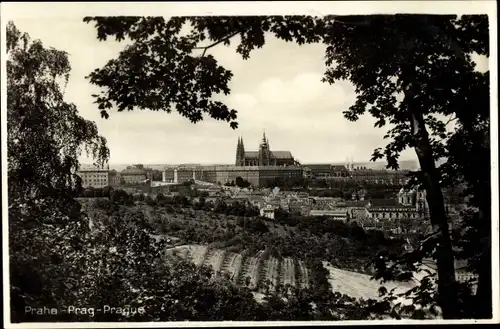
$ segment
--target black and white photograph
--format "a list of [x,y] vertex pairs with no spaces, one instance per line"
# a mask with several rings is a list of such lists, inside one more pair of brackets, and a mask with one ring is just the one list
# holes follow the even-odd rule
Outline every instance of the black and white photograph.
[[85,328],[105,323],[115,328],[145,326],[226,326],[271,323],[278,325],[413,323],[497,323],[499,319],[498,111],[497,88],[497,18],[495,1],[411,1],[209,2],[1,3],[2,47],[2,229],[3,236],[4,328]]

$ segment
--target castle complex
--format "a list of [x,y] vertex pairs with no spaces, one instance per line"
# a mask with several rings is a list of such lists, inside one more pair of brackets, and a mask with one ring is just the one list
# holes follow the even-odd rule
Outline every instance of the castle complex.
[[164,169],[162,181],[167,182],[182,182],[194,179],[195,180],[223,184],[233,182],[239,177],[249,182],[255,186],[262,186],[273,182],[277,179],[285,180],[303,178],[303,169],[300,165],[293,157],[290,151],[270,151],[269,142],[264,133],[264,135],[258,151],[245,151],[242,138],[238,138],[238,142],[236,152],[236,161],[235,165],[195,166],[179,166],[175,168]]
[[259,147],[259,151],[245,151],[243,139],[239,137],[236,152],[236,166],[287,166],[298,165],[297,161],[293,157],[290,151],[271,151],[270,149],[269,142],[264,133],[263,138]]
[[385,171],[387,170],[354,169],[352,165],[312,164],[302,165],[293,157],[291,151],[271,151],[270,144],[264,132],[258,151],[246,151],[244,145],[243,138],[238,138],[235,161],[234,165],[190,166],[181,165],[174,168],[166,168],[163,174],[163,182],[178,183],[193,180],[224,184],[233,182],[239,177],[249,182],[256,187],[271,184],[277,180],[286,180],[303,178],[309,178],[329,180],[352,180],[360,182],[381,183],[387,183],[392,184],[401,183],[404,173]]

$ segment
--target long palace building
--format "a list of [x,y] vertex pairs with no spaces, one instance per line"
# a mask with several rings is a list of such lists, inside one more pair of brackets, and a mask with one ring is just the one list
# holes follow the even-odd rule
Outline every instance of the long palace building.
[[354,168],[352,164],[343,165],[323,164],[310,164],[302,165],[293,158],[291,151],[272,151],[269,142],[264,132],[261,142],[257,151],[246,151],[244,145],[242,137],[238,138],[234,165],[215,165],[211,166],[191,165],[183,165],[172,168],[166,168],[163,174],[162,182],[180,183],[193,180],[224,184],[234,182],[238,176],[256,186],[262,186],[280,179],[285,180],[302,177],[313,179],[326,179],[349,180],[361,183],[367,183],[402,184],[405,180],[407,172],[402,171],[375,170],[363,168]]
[[176,168],[167,168],[163,173],[162,181],[167,182],[171,182],[180,183],[194,179],[207,182],[223,184],[233,182],[238,177],[248,181],[255,186],[261,186],[274,181],[278,178],[284,179],[297,178],[303,177],[303,170],[299,163],[294,159],[290,151],[270,151],[269,142],[264,133],[264,135],[258,151],[245,151],[242,138],[238,138],[236,153],[236,161],[235,165],[195,166],[180,166]]

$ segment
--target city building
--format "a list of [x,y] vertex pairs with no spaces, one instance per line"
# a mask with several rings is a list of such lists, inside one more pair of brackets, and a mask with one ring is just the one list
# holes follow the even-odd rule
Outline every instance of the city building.
[[120,181],[121,177],[119,173],[115,170],[110,170],[109,173],[109,185],[113,187],[116,187],[120,185]]
[[305,179],[309,179],[313,178],[312,170],[309,167],[305,166],[303,168],[303,176]]
[[418,219],[426,217],[428,214],[428,209],[427,202],[425,198],[425,191],[417,188],[409,189],[402,188],[398,193],[397,199],[390,199],[386,200],[382,199],[377,199],[369,200],[366,206],[368,213],[368,217],[372,219],[383,220],[389,223],[398,221],[402,219]]
[[175,175],[175,168],[165,168],[162,172],[162,182],[167,182],[174,183]]
[[362,190],[355,191],[352,193],[351,198],[354,201],[358,200],[360,201],[364,201],[366,196],[367,196],[367,191],[364,189],[360,189]]
[[418,230],[422,225],[424,219],[428,217],[429,213],[425,191],[418,188],[407,189],[402,187],[394,199],[367,199],[363,196],[366,191],[362,190],[353,193],[352,199],[338,204],[339,206],[347,208],[349,220],[359,223],[365,230],[378,229],[400,233]]
[[341,198],[327,197],[309,197],[309,202],[312,208],[318,210],[331,209],[337,206],[342,200]]
[[302,177],[302,168],[299,166],[291,166],[242,166],[244,167],[236,166],[221,166],[215,168],[215,179],[222,184],[228,183],[236,181],[237,176],[249,182],[255,187],[271,184],[279,178],[284,180]]
[[301,215],[305,216],[309,216],[310,214],[311,208],[309,204],[301,202],[295,201],[289,201],[288,204],[288,211],[291,212],[299,212]]
[[253,187],[262,187],[266,185],[272,185],[279,180],[283,182],[300,179],[304,177],[303,169],[297,161],[295,160],[290,151],[270,151],[269,141],[264,134],[258,151],[245,151],[242,138],[238,139],[236,154],[236,161],[235,165],[214,165],[210,166],[194,165],[181,165],[174,167],[163,168],[162,177],[162,182],[177,183],[181,183],[189,181],[199,181],[208,182],[220,185],[236,182],[239,178],[249,182]]
[[306,173],[306,178],[323,179],[335,179],[342,180],[351,178],[351,175],[347,167],[343,165],[325,164],[304,164],[304,170]]
[[196,170],[195,168],[185,167],[181,167],[174,170],[174,182],[177,183],[181,183],[193,181],[196,177]]
[[128,184],[132,184],[141,183],[148,179],[148,173],[146,169],[135,166],[130,166],[120,172],[120,183]]
[[276,206],[269,204],[266,205],[260,209],[260,215],[267,218],[274,219],[275,217],[275,212],[277,208]]
[[283,180],[299,178],[303,175],[301,167],[293,165],[287,166],[240,166],[229,165],[225,166],[204,166],[171,168],[165,169],[162,175],[166,182],[180,183],[193,180],[213,183],[223,185],[227,183],[235,182],[238,177],[249,182],[256,187],[272,183],[278,178]]
[[290,151],[271,151],[270,148],[269,142],[264,133],[263,138],[259,147],[259,151],[246,151],[244,147],[243,139],[239,137],[236,152],[236,166],[281,166],[296,165],[297,163],[293,157]]
[[352,179],[356,182],[362,183],[377,184],[402,185],[406,183],[407,179],[408,171],[404,170],[380,170],[361,168],[353,168],[350,172]]
[[321,210],[313,209],[310,210],[310,216],[325,216],[330,218],[334,220],[347,221],[348,217],[348,209],[346,208],[333,208],[331,209],[325,209]]
[[82,181],[82,187],[86,188],[90,187],[97,188],[102,188],[110,185],[109,180],[109,172],[110,172],[109,168],[99,168],[91,166],[83,166],[75,173],[80,177]]
[[368,200],[355,200],[351,201],[347,201],[341,205],[344,206],[348,209],[348,214],[350,219],[356,221],[363,223],[369,216],[369,213],[367,209],[367,206],[369,202]]
[[419,213],[414,206],[400,203],[396,200],[392,199],[375,199],[373,200],[369,200],[367,207],[368,212],[370,218],[377,219],[387,220],[389,223],[391,220],[402,219],[414,219],[418,217]]
[[468,283],[471,285],[472,293],[477,293],[478,275],[472,271],[471,270],[467,261],[465,260],[455,260],[455,264],[456,280],[459,282],[464,283]]

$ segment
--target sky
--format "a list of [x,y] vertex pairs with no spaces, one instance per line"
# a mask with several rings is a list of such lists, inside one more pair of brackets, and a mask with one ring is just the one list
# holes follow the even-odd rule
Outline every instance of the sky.
[[[368,161],[374,148],[385,146],[384,136],[386,128],[373,128],[374,120],[368,115],[364,115],[356,122],[350,122],[344,118],[342,112],[352,105],[356,97],[353,86],[346,81],[330,85],[320,82],[324,71],[324,46],[320,44],[299,46],[269,37],[264,48],[253,51],[249,60],[244,60],[235,51],[236,41],[229,47],[221,45],[208,50],[224,67],[231,70],[234,75],[230,84],[231,94],[220,98],[230,107],[238,111],[239,128],[233,131],[227,123],[209,120],[195,124],[175,113],[142,111],[122,112],[111,111],[109,119],[102,119],[91,95],[100,91],[85,79],[90,72],[105,65],[107,61],[117,56],[125,45],[110,39],[104,42],[98,42],[94,25],[84,23],[80,17],[57,18],[42,18],[14,19],[15,24],[21,31],[29,33],[32,39],[40,39],[46,47],[50,46],[68,52],[72,69],[71,76],[65,91],[66,100],[76,104],[82,116],[95,122],[101,135],[106,137],[110,151],[110,164],[129,164],[133,163],[158,164],[198,163],[205,164],[234,163],[238,136],[243,138],[246,150],[257,150],[264,130],[272,151],[290,150],[297,160],[303,163],[341,163],[350,158],[358,162]],[[414,151],[408,150],[402,154],[401,160],[415,160]],[[484,68],[488,63],[484,60],[477,64]],[[92,162],[86,157],[82,157],[81,162]]]

